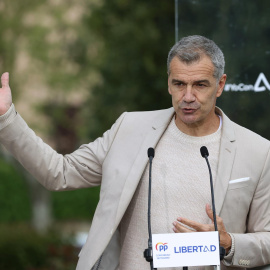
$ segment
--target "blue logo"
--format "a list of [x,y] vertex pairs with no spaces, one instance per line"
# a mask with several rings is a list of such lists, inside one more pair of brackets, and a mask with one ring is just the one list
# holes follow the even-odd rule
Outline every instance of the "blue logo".
[[165,252],[168,248],[168,247],[167,243],[158,242],[156,245],[156,250],[160,252],[163,251]]
[[202,246],[184,246],[174,247],[174,253],[197,253],[208,252],[212,252],[216,251],[216,246],[214,245],[206,246],[200,245]]

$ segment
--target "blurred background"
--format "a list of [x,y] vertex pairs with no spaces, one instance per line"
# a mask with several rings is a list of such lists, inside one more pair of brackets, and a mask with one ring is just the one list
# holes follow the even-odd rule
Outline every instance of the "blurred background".
[[[120,0],[0,0],[0,72],[9,71],[11,88],[16,109],[42,139],[62,154],[70,153],[83,143],[87,143],[99,136],[110,127],[119,115],[124,111],[163,109],[172,106],[167,90],[166,59],[169,50],[175,42],[175,0],[138,0],[134,1]],[[78,253],[91,224],[91,220],[99,197],[99,188],[63,192],[61,193],[47,191],[30,176],[2,147],[0,153],[0,269],[28,269],[75,269]],[[225,55],[228,79],[225,91],[217,103],[231,119],[269,139],[270,139],[270,67],[270,4],[268,0],[219,0],[178,0],[179,24],[178,37],[197,34],[213,39],[221,48]]]

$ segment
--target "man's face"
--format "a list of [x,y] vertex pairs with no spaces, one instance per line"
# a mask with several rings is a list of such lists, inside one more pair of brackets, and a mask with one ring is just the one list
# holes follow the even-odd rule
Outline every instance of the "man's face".
[[226,75],[224,74],[219,81],[213,76],[214,72],[214,66],[209,57],[204,56],[197,62],[187,64],[181,61],[176,57],[173,58],[170,65],[170,73],[168,79],[168,90],[172,97],[172,103],[176,113],[176,124],[180,130],[187,129],[211,126],[211,122],[216,119],[215,110],[216,98],[222,94],[226,79]]

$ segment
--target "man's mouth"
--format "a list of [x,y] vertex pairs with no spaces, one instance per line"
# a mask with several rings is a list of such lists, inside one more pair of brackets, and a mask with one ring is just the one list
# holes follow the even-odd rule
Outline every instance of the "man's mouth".
[[182,111],[187,114],[190,114],[195,112],[197,110],[193,108],[183,108]]

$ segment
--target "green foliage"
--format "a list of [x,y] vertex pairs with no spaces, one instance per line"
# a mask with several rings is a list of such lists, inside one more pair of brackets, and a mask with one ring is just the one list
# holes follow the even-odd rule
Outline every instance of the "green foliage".
[[[14,72],[16,69],[16,62],[20,46],[22,46],[21,36],[25,30],[24,25],[22,22],[23,18],[28,11],[30,6],[33,10],[38,5],[42,4],[46,0],[36,1],[29,0],[21,1],[17,0],[13,1],[5,0],[0,1],[0,66],[1,74],[5,71]],[[14,88],[13,95],[16,99],[17,93],[16,89],[20,82],[13,80],[12,85]]]
[[130,110],[152,110],[169,107],[171,103],[167,90],[166,60],[168,51],[173,44],[174,36],[174,7],[172,1],[146,1],[140,0],[133,4],[126,1],[115,0],[113,1],[104,1],[103,6],[91,6],[92,12],[86,22],[91,32],[101,44],[98,55],[94,62],[102,76],[98,86],[93,89],[90,97],[88,109],[89,120],[88,137],[95,138],[108,128],[123,111]]
[[0,269],[19,270],[17,269],[26,270],[67,270],[75,269],[77,258],[78,250],[74,247],[68,241],[61,238],[59,232],[51,232],[45,235],[40,235],[36,233],[30,228],[24,225],[9,226],[1,225],[0,228]]
[[26,184],[23,178],[19,173],[14,167],[2,159],[0,159],[0,222],[12,222],[25,221],[30,220],[31,216],[31,208],[30,201]]
[[[9,223],[13,223],[25,221],[29,222],[32,216],[31,209],[31,204],[28,189],[23,175],[16,169],[12,165],[1,159],[0,160],[0,224]],[[56,220],[64,220],[66,221],[75,219],[78,220],[91,220],[93,216],[99,197],[99,188],[94,188],[74,191],[58,192],[52,192],[52,204],[53,218]]]
[[99,197],[99,187],[88,189],[60,192],[54,192],[52,195],[53,212],[53,216],[58,220],[69,220],[73,219],[78,220],[91,220],[94,214]]

